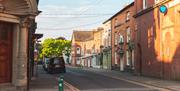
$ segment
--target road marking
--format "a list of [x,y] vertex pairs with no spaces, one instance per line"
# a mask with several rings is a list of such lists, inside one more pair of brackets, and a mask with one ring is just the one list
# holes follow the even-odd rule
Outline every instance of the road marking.
[[[134,84],[142,86],[149,88],[152,88],[156,90],[165,91],[176,91],[168,88],[165,88],[153,85],[154,84],[143,83],[136,81],[124,78],[120,78],[115,76],[111,76],[101,73],[91,70],[87,69],[80,69],[83,70],[93,72],[93,73],[101,75],[115,79],[117,79],[128,82]],[[76,68],[75,66],[74,68]]]
[[111,88],[109,89],[95,89],[81,90],[82,91],[156,91],[154,89],[142,88]]
[[[70,84],[64,80],[63,79],[64,85],[65,85],[72,91],[81,91],[79,89]],[[56,78],[57,82],[59,79],[57,76]],[[65,87],[64,86],[64,88],[65,88]]]
[[64,80],[64,84],[73,91],[80,91],[80,90],[70,84],[65,81]]

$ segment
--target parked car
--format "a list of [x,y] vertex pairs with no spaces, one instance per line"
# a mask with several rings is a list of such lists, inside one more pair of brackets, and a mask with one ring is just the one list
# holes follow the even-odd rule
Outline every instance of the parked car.
[[48,74],[49,73],[65,73],[66,71],[64,59],[63,57],[53,57],[55,58],[50,58],[49,63],[47,67]]

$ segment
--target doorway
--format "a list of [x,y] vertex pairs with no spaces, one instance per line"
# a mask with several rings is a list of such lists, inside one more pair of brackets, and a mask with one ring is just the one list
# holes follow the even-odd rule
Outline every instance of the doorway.
[[13,24],[5,22],[1,22],[0,20],[0,83],[10,83],[11,81],[12,75],[11,77],[12,73],[12,36]]

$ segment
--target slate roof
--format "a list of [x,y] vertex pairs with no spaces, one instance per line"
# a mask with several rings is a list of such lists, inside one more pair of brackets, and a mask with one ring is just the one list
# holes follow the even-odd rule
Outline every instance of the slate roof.
[[74,31],[73,34],[74,40],[77,41],[84,41],[93,40],[94,39],[93,32],[94,31]]

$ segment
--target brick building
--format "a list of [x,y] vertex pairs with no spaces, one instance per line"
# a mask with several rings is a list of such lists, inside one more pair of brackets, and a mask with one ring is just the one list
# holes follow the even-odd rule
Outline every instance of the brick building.
[[[146,76],[150,76],[160,78],[169,79],[180,80],[180,60],[180,36],[179,38],[180,33],[179,28],[180,30],[180,0],[135,0],[135,3],[136,13],[134,17],[136,18],[137,41],[137,46],[136,44],[137,49],[137,53],[135,53],[137,58],[136,60],[137,60],[135,64],[136,72]],[[167,6],[167,12],[163,13],[160,12],[160,7],[164,4],[166,8]]]
[[72,48],[71,53],[71,64],[74,65],[79,65],[81,60],[81,55],[83,55],[87,52],[83,50],[87,48],[83,48],[86,47],[82,45],[83,43],[83,42],[91,40],[93,40],[93,32],[91,31],[74,31],[72,37],[71,42],[72,40],[72,45],[70,46],[72,46],[71,50]]
[[30,56],[32,56],[30,52],[31,50],[29,49],[31,45],[27,45],[32,43],[32,35],[34,34],[36,27],[35,18],[39,13],[37,6],[38,2],[37,0],[0,0],[0,91],[15,91],[17,88],[17,91],[26,91],[28,86],[30,75],[30,60],[31,62]]
[[102,65],[102,60],[100,58],[101,55],[100,54],[102,51],[100,47],[102,44],[102,36],[103,32],[102,30],[104,29],[100,28],[96,28],[98,29],[94,29],[91,31],[74,31],[72,39],[72,55],[71,60],[72,58],[72,64],[75,65],[79,65],[83,66],[88,67],[100,68],[100,65]]
[[134,52],[135,34],[134,24],[135,22],[133,17],[134,13],[134,2],[132,2],[132,3],[126,6],[121,10],[109,19],[110,20],[111,20],[112,38],[112,69],[124,71],[126,70],[129,71],[134,69]]

